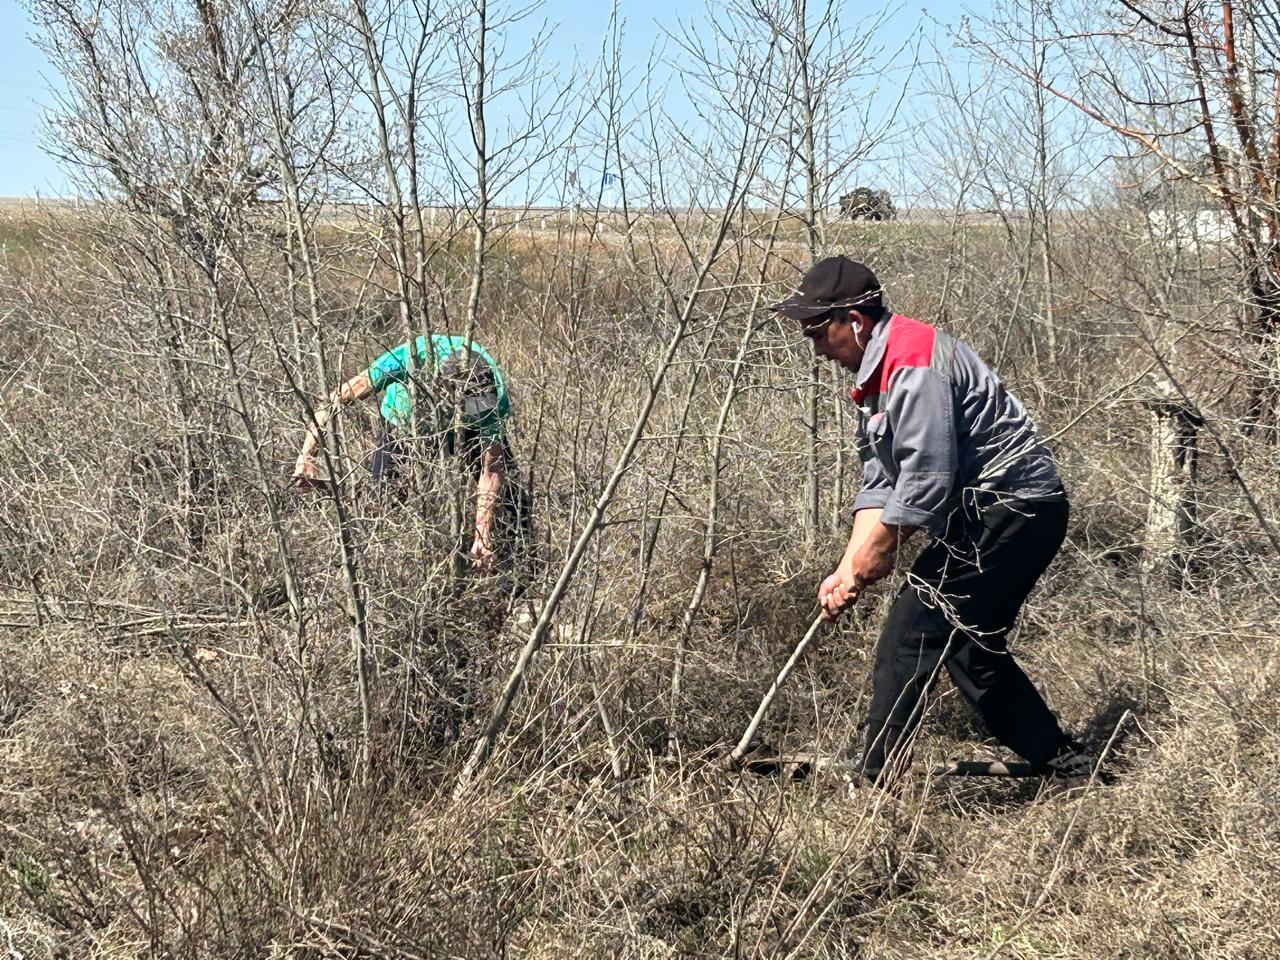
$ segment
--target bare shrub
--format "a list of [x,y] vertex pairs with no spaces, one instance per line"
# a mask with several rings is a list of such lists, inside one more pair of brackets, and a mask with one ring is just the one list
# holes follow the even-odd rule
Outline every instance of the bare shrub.
[[[980,153],[984,115],[945,75],[931,77],[934,95],[972,108],[937,130],[933,163],[966,174],[934,218],[828,224],[818,216],[877,138],[822,145],[796,119],[842,91],[856,113],[861,74],[803,50],[841,11],[746,3],[679,37],[683,88],[708,112],[697,130],[662,112],[658,94],[626,70],[616,21],[597,65],[573,82],[511,47],[513,12],[469,2],[458,6],[58,3],[32,5],[68,88],[59,141],[89,203],[77,209],[5,212],[0,280],[0,812],[0,944],[28,956],[1002,956],[1269,957],[1277,924],[1275,635],[1277,474],[1271,439],[1257,429],[1255,331],[1235,324],[1247,271],[1230,248],[1168,252],[1133,209],[1105,197],[1056,203],[1047,145]],[[932,762],[992,747],[946,691],[933,702],[903,794],[850,797],[834,775],[796,783],[728,775],[719,764],[806,625],[857,483],[841,376],[814,375],[807,347],[765,310],[813,255],[843,249],[875,264],[894,309],[945,324],[994,361],[1052,441],[1073,499],[1069,541],[1025,613],[1015,642],[1056,709],[1107,763],[1083,790],[931,778]],[[284,483],[303,431],[339,380],[410,335],[446,330],[471,335],[497,356],[515,397],[511,445],[534,498],[535,577],[518,603],[509,577],[471,572],[457,557],[474,490],[455,462],[431,452],[398,488],[368,478],[373,411],[351,408],[324,437],[328,485],[300,492]],[[759,729],[768,745],[838,754],[860,739],[867,660],[890,584],[815,643]],[[1149,574],[1153,375],[1200,418],[1193,543],[1175,581]],[[1032,199],[974,213],[994,182],[1022,183]],[[620,177],[617,204],[569,193],[607,171]],[[1044,133],[1046,106],[1024,76],[1005,93],[1037,102],[1026,130]],[[787,84],[806,54],[815,84],[806,97]],[[528,109],[483,112],[504,96]]]

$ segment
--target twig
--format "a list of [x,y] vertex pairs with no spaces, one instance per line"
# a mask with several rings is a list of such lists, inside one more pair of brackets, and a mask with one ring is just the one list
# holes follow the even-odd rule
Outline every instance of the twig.
[[796,646],[790,657],[779,671],[773,683],[760,704],[738,743],[731,752],[729,759],[729,765],[732,770],[739,768],[759,725],[770,708],[778,692],[806,651],[824,621],[824,616],[820,613],[812,622],[806,633]]

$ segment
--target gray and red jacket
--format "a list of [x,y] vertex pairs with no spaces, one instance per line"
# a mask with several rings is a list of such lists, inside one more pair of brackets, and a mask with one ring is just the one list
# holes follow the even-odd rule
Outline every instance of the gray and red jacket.
[[948,516],[965,489],[995,490],[1027,499],[1060,495],[1062,486],[1051,452],[1040,440],[1026,410],[968,345],[926,324],[895,313],[876,325],[861,363],[852,396],[859,409],[858,448],[863,464],[864,486],[856,497],[854,509],[883,508],[883,523],[920,527],[936,538],[946,539]]

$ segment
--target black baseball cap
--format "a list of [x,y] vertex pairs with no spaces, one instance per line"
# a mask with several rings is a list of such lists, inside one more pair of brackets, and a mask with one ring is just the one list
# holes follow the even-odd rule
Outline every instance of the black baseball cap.
[[882,307],[881,287],[874,273],[864,264],[840,255],[821,260],[806,272],[793,294],[773,305],[772,310],[791,319],[802,321],[820,316],[835,309],[867,306]]

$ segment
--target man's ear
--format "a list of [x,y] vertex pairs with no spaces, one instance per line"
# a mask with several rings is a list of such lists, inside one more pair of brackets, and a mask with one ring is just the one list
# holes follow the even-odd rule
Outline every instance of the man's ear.
[[862,334],[869,334],[870,330],[874,323],[871,317],[855,309],[850,309],[848,317],[850,323]]

